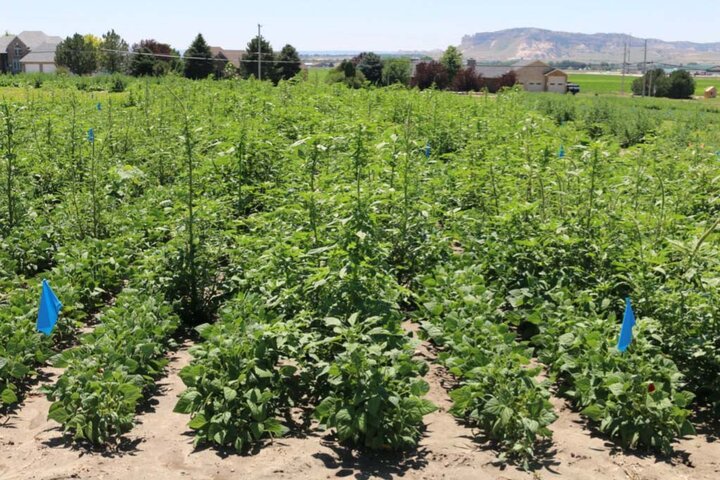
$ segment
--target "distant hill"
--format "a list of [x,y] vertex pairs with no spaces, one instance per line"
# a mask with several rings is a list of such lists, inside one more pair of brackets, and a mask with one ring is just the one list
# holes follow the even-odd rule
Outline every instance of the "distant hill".
[[[644,39],[632,37],[622,34],[609,34],[605,33],[589,34],[561,32],[533,28],[518,28],[505,30],[467,35],[462,38],[460,48],[466,58],[474,58],[479,61],[504,61],[538,59],[550,61],[572,60],[581,62],[598,63],[603,62],[622,63],[624,42],[629,39],[632,47],[630,61],[634,63],[642,62]],[[648,39],[648,61],[657,61],[676,64],[698,63],[703,64],[720,64],[720,43],[669,42],[656,39]]]

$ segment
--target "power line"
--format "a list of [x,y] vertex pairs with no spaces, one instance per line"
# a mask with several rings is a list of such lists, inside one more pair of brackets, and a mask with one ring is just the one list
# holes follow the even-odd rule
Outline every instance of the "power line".
[[[76,53],[94,53],[98,51],[110,53],[116,53],[128,56],[132,55],[149,56],[165,59],[194,60],[205,61],[223,61],[227,59],[213,57],[209,58],[205,57],[187,57],[180,55],[127,50],[107,49],[101,48],[97,50],[71,50]],[[549,65],[519,65],[515,64],[511,65],[494,63],[476,63],[475,67],[480,68],[491,67],[513,69],[519,69],[538,68],[545,69],[549,67],[559,69],[564,67]],[[699,68],[657,60],[647,64],[659,65],[671,68],[682,68],[697,71],[702,71],[709,72],[712,67],[706,68]],[[585,65],[585,70],[592,70],[594,66],[598,70],[607,71],[607,67],[613,65],[607,62],[595,63],[590,63],[577,61],[574,63]],[[28,53],[56,53],[56,50],[32,50]],[[293,64],[298,63],[295,61],[271,59],[273,63],[288,63]],[[241,59],[237,61],[247,63],[255,63],[259,61],[258,59]],[[260,59],[270,57],[272,58],[273,54],[266,52],[260,52]],[[633,64],[626,60],[625,67],[629,67]],[[643,62],[638,62],[639,69]]]
[[[188,57],[180,55],[145,52],[108,49],[98,49],[97,51],[111,53],[118,53],[128,56],[133,55],[157,57],[164,59],[194,60],[205,61],[217,61],[230,60],[213,57]],[[73,53],[95,53],[96,50],[72,50]],[[237,59],[241,62],[254,63],[260,61],[257,59]],[[56,53],[56,50],[38,51],[32,50],[28,53]],[[273,58],[272,63],[289,63],[294,64],[299,62],[293,61],[274,60]],[[265,52],[260,52],[260,56],[272,56],[272,54]]]

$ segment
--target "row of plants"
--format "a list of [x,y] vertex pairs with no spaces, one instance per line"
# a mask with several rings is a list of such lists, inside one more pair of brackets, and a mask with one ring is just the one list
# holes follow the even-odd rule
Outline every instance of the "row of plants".
[[134,419],[140,405],[155,389],[155,381],[162,374],[167,363],[166,354],[174,346],[173,335],[179,326],[180,320],[172,304],[166,301],[162,277],[167,275],[167,250],[172,247],[168,245],[154,251],[146,250],[144,257],[134,268],[142,272],[141,276],[129,275],[129,282],[115,300],[114,304],[103,310],[100,323],[90,332],[80,337],[78,346],[63,351],[51,359],[52,366],[65,369],[57,382],[45,389],[51,403],[48,418],[61,424],[64,433],[71,435],[74,441],[86,441],[94,445],[105,445],[117,442],[134,424]]
[[[613,285],[610,279],[617,275],[616,265],[595,252],[596,246],[580,240],[553,236],[557,231],[550,226],[537,227],[516,224],[517,218],[510,216],[491,228],[493,235],[510,240],[508,233],[517,234],[516,227],[523,231],[522,240],[505,241],[502,249],[488,243],[474,250],[473,255],[482,259],[477,277],[479,285],[487,285],[487,295],[496,315],[505,323],[513,326],[513,335],[528,338],[540,362],[546,366],[551,380],[558,385],[560,393],[600,431],[626,448],[641,448],[670,454],[674,440],[695,433],[689,419],[694,395],[685,389],[685,380],[672,358],[662,347],[666,343],[663,330],[657,322],[641,317],[635,331],[635,339],[627,353],[619,353],[616,348],[619,326],[614,305],[608,298],[619,297],[628,285]],[[558,265],[557,269],[549,270],[543,265]]]
[[639,448],[653,450],[668,454],[672,452],[672,444],[676,439],[696,433],[689,419],[692,413],[689,408],[695,396],[685,389],[684,378],[674,363],[657,344],[658,325],[650,319],[641,318],[635,329],[636,338],[628,351],[624,353],[617,351],[618,324],[613,313],[606,315],[590,312],[586,314],[571,301],[565,301],[554,307],[552,316],[548,319],[538,343],[542,345],[540,358],[547,365],[553,379],[557,380],[560,393],[571,401],[581,414],[590,419],[599,431],[618,442],[624,448]]
[[541,379],[542,366],[533,362],[534,351],[527,341],[521,341],[502,316],[503,298],[487,286],[482,269],[459,254],[453,261],[419,278],[422,288],[419,300],[421,307],[415,314],[423,329],[424,335],[439,349],[438,359],[459,383],[450,393],[453,402],[452,413],[470,425],[479,428],[481,436],[494,442],[500,450],[499,460],[518,460],[527,468],[539,447],[553,436],[548,426],[555,421],[556,415],[550,401],[550,380]]
[[62,313],[53,337],[47,337],[36,330],[36,319],[38,308],[39,290],[28,285],[20,285],[9,291],[0,310],[0,387],[3,407],[17,404],[21,388],[29,378],[37,374],[37,369],[50,355],[54,344],[68,340],[74,336],[73,332],[104,304],[114,290],[120,287],[137,251],[133,247],[137,246],[138,240],[137,236],[108,240],[94,240],[66,250],[61,253],[62,263],[43,276],[51,283],[52,287],[63,303]]
[[[354,446],[378,450],[410,448],[419,442],[423,417],[436,408],[424,398],[429,386],[422,378],[428,366],[413,357],[413,346],[400,325],[401,314],[398,304],[402,290],[385,260],[391,252],[384,242],[366,185],[367,152],[363,133],[354,132],[352,139],[342,139],[352,150],[337,154],[335,163],[328,161],[327,149],[313,142],[299,153],[308,163],[289,195],[272,210],[253,214],[242,220],[244,234],[235,241],[242,248],[233,253],[241,287],[239,297],[227,305],[216,324],[198,328],[204,341],[193,349],[194,362],[181,373],[188,388],[177,405],[177,412],[191,414],[189,426],[195,430],[197,444],[207,443],[224,448],[246,449],[274,436],[309,426],[313,417],[325,428],[333,429],[338,440]],[[353,194],[337,181],[331,189],[332,179],[347,174],[355,185]],[[326,223],[321,219],[331,210],[343,220]],[[325,169],[335,170],[331,176],[323,176]],[[286,151],[290,154],[301,144],[297,143]]]
[[36,282],[19,277],[12,284],[1,299],[0,310],[0,387],[2,405],[6,407],[17,403],[22,389],[30,378],[37,374],[37,368],[51,356],[53,349],[63,346],[74,339],[77,330],[106,305],[116,292],[120,290],[133,271],[137,271],[136,264],[146,253],[146,249],[166,242],[169,238],[166,218],[171,212],[157,206],[158,198],[152,195],[145,204],[138,202],[130,209],[124,210],[124,215],[118,223],[116,237],[105,239],[90,238],[67,243],[59,248],[56,254],[57,265],[43,274],[43,278],[49,281],[56,294],[62,301],[63,307],[55,332],[50,338],[36,331],[36,318],[38,309],[39,289],[29,287]]

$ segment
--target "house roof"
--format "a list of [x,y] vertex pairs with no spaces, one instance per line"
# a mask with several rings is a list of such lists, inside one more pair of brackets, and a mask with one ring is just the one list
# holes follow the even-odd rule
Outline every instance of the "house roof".
[[0,53],[4,53],[10,43],[15,37],[14,35],[5,35],[0,37]]
[[538,64],[545,67],[550,68],[546,63],[539,60],[523,60],[513,64],[514,69],[517,69],[533,65]]
[[20,60],[20,64],[33,63],[54,63],[55,53],[58,43],[51,43],[47,42],[39,45],[26,55]]
[[210,50],[213,57],[227,60],[235,66],[239,68],[241,61],[242,57],[246,52],[243,50],[228,50],[221,47],[210,47]]
[[17,36],[30,50],[36,49],[41,45],[45,43],[53,43],[58,44],[63,40],[59,37],[55,36],[47,36],[44,32],[40,31],[23,31]]
[[568,75],[564,72],[558,69],[553,69],[545,74],[546,77],[553,76],[560,76],[567,77]]
[[475,67],[475,72],[485,78],[498,78],[513,71],[513,68],[508,66],[485,66],[481,67]]

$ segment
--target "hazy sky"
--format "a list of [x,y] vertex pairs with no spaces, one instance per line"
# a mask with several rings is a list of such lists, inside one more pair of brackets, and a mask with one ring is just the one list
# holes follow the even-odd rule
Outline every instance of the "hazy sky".
[[302,51],[325,50],[425,50],[443,48],[450,44],[459,44],[462,35],[515,27],[536,27],[583,33],[630,33],[634,36],[702,42],[720,42],[720,0],[681,3],[676,0],[496,0],[486,1],[452,0],[440,1],[418,0],[308,0],[304,1],[276,0],[236,1],[224,0],[127,0],[112,3],[113,7],[100,7],[105,2],[78,0],[34,0],[29,3],[7,0],[1,0],[0,5],[0,31],[42,30],[49,34],[66,36],[75,32],[101,34],[112,27],[131,44],[143,38],[155,38],[183,51],[198,32],[202,32],[209,43],[227,48],[243,48],[256,31],[258,22],[264,25],[263,32],[277,50],[289,42]]

